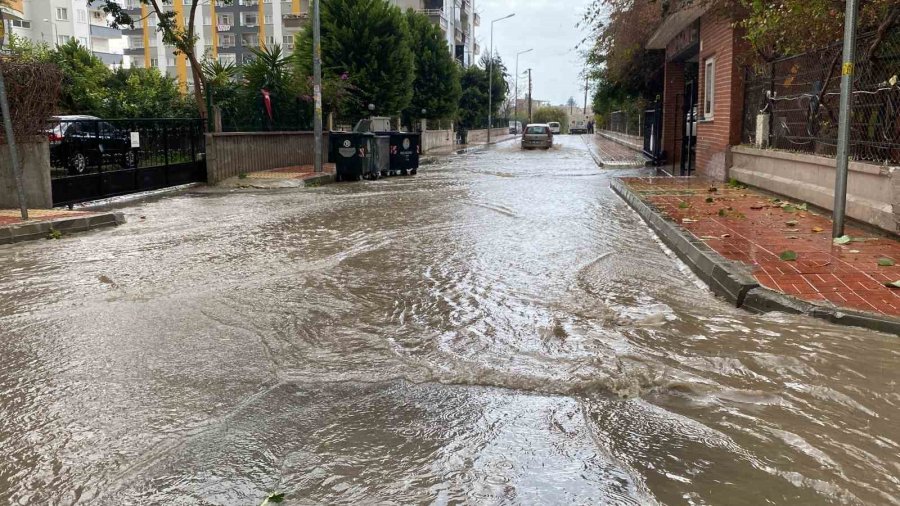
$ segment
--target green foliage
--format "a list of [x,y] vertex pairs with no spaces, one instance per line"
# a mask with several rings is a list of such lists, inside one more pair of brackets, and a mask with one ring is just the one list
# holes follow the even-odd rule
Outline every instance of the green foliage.
[[105,97],[100,116],[111,118],[129,118],[196,117],[197,112],[194,103],[181,93],[175,80],[163,75],[155,68],[137,68],[125,69],[119,68],[106,80]]
[[425,118],[434,119],[455,117],[457,112],[462,91],[459,74],[459,68],[448,50],[445,39],[439,27],[433,24],[427,16],[411,9],[406,12],[407,22],[410,30],[411,40],[415,41],[414,53],[415,71],[415,78],[413,82],[413,97],[404,114],[409,118],[420,118],[422,109],[426,110]]
[[499,56],[494,58],[493,79],[493,93],[492,102],[489,99],[489,72],[488,67],[490,60],[485,55],[478,66],[474,65],[467,68],[463,71],[461,78],[462,93],[459,104],[459,124],[465,128],[484,128],[488,122],[488,103],[492,103],[493,115],[497,119],[497,114],[505,100],[509,90],[506,77],[508,73],[506,68]]
[[559,122],[562,128],[563,133],[566,133],[568,128],[568,113],[564,108],[556,107],[542,107],[533,112],[533,121],[536,123],[540,123]]
[[58,66],[63,74],[62,93],[60,101],[60,108],[61,112],[77,114],[87,114],[103,116],[107,93],[105,85],[111,76],[111,71],[102,61],[74,39],[70,39],[66,44],[57,47],[50,55],[50,60]]
[[[354,100],[348,100],[339,105],[341,117],[351,121],[368,115],[364,105],[374,104],[378,115],[397,115],[409,106],[412,100],[415,75],[414,61],[407,20],[400,9],[382,0],[332,0],[327,2],[322,2],[320,14],[322,45],[323,79],[333,81],[347,75],[353,87]],[[312,30],[305,30],[298,36],[296,53],[300,76],[312,76]]]

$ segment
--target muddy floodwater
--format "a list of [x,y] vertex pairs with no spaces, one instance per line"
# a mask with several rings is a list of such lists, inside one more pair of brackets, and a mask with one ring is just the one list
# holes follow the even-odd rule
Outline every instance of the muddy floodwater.
[[0,504],[191,504],[258,505],[269,493],[284,492],[287,504],[899,504],[900,495],[900,342],[897,337],[786,314],[751,315],[719,300],[659,243],[635,213],[609,189],[610,177],[645,173],[639,168],[597,168],[582,137],[559,136],[554,150],[523,152],[513,143],[441,159],[412,177],[293,190],[219,191],[196,189],[123,205],[128,225],[54,240],[0,247]]

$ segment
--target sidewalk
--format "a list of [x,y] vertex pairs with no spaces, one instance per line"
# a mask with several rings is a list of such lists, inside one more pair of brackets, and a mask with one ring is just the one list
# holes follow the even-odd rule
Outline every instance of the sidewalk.
[[255,188],[259,189],[278,188],[290,188],[321,184],[333,181],[336,166],[332,163],[324,163],[322,173],[316,173],[313,165],[304,165],[279,168],[263,171],[253,172],[221,181],[217,186],[237,188]]
[[104,212],[71,211],[55,209],[49,210],[28,210],[29,220],[25,221],[21,220],[19,210],[0,209],[0,244],[8,244],[30,240],[50,238],[57,231],[61,234],[91,230],[92,229],[118,225],[125,222],[122,213]]
[[[688,235],[688,241],[708,248],[731,263],[733,274],[738,278],[745,271],[758,286],[809,303],[810,307],[797,306],[804,312],[816,312],[821,308],[860,312],[900,323],[900,290],[886,285],[900,280],[900,241],[848,226],[845,233],[853,239],[845,244],[834,244],[831,235],[832,223],[830,218],[807,209],[805,204],[776,198],[751,189],[733,187],[696,178],[626,178],[613,183],[617,191],[637,210],[642,202],[654,214]],[[738,306],[749,301],[738,297]],[[775,304],[768,309],[785,309]],[[649,223],[654,217],[643,216]]]
[[462,144],[456,144],[434,148],[422,154],[422,157],[431,157],[446,156],[471,149],[493,145],[517,138],[517,135],[507,134],[493,140],[489,144],[485,142],[480,143]]
[[598,134],[585,136],[581,137],[586,140],[594,158],[598,165],[619,167],[628,166],[644,166],[647,162],[641,152],[615,141]]

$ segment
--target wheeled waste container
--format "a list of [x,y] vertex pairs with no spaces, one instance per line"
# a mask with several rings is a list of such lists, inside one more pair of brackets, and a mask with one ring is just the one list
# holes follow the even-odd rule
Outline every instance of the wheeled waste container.
[[380,175],[376,166],[375,151],[375,135],[370,133],[346,132],[330,132],[331,151],[331,158],[336,165],[336,181],[356,181],[363,178],[370,179],[375,179]]
[[390,170],[394,172],[399,172],[401,175],[416,174],[419,167],[419,161],[421,150],[421,134],[417,133],[397,132],[390,132]]

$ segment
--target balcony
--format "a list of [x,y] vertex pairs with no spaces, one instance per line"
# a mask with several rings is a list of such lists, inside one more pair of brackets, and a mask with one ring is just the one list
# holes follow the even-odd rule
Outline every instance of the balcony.
[[423,9],[419,11],[429,17],[432,23],[437,24],[445,31],[448,30],[449,25],[449,21],[447,17],[442,9]]
[[93,51],[93,55],[97,57],[102,60],[104,64],[109,65],[121,65],[123,62],[123,54],[113,53],[109,53]]
[[476,41],[474,44],[474,53],[475,55],[479,55],[481,50],[480,46]]
[[90,24],[90,33],[92,37],[111,39],[117,39],[121,38],[123,34],[121,30],[112,28],[108,26]]
[[479,14],[478,13],[474,13],[474,18],[473,23],[475,27],[480,27],[481,25],[481,19]]
[[467,13],[472,11],[472,7],[471,0],[462,0],[462,11]]
[[282,20],[283,26],[287,28],[298,28],[303,27],[306,23],[309,17],[308,13],[304,13],[300,14],[282,14]]
[[6,19],[20,20],[24,19],[24,11],[23,4],[22,0],[13,0],[4,3],[0,8],[3,12]]

